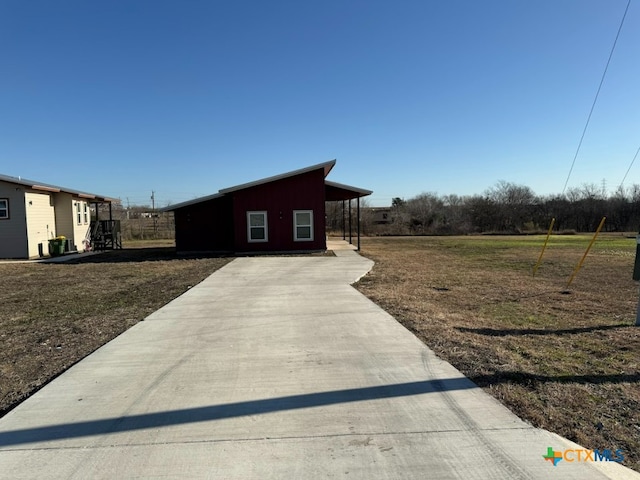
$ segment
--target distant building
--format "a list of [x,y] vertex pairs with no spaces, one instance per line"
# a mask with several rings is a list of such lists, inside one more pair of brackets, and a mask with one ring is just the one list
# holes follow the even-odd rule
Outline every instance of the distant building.
[[390,207],[372,207],[368,209],[370,215],[371,221],[374,224],[381,225],[388,224],[392,223],[392,216]]

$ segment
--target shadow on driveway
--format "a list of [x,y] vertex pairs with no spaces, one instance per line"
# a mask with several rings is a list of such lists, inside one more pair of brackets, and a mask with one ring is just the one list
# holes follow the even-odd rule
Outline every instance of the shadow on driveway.
[[477,388],[478,387],[466,378],[455,378],[424,381],[305,394],[226,404],[112,418],[0,432],[0,447],[113,433],[232,418],[253,415],[346,403],[409,396],[436,392]]

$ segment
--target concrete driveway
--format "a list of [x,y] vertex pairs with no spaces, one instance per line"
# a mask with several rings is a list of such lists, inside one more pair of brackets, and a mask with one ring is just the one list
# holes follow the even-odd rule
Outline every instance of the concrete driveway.
[[[524,423],[430,351],[396,321],[349,285],[370,270],[373,263],[352,251],[337,250],[336,257],[265,257],[237,259],[82,361],[0,420],[0,478],[214,478],[219,479],[311,478],[562,479],[640,478],[636,473],[614,462],[570,462],[579,447],[557,436]],[[556,466],[542,458],[550,446],[554,451],[575,450]]]

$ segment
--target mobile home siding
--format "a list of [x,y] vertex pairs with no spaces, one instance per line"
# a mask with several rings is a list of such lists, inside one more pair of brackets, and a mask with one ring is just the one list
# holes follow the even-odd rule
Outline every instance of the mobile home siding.
[[42,243],[45,255],[48,253],[48,240],[57,236],[54,205],[53,199],[49,193],[25,192],[25,206],[27,214],[28,257],[37,257],[39,253],[38,244]]
[[[69,250],[84,252],[85,246],[83,242],[89,229],[90,216],[89,212],[85,223],[84,210],[85,205],[88,207],[86,200],[75,197],[69,193],[54,193],[56,229],[57,235],[64,235],[67,239]],[[77,222],[77,204],[80,204],[80,223]]]
[[57,235],[61,235],[66,237],[71,246],[73,242],[74,230],[73,221],[73,217],[71,209],[72,207],[72,195],[64,193],[57,193],[53,195],[55,207],[55,222]]
[[[83,242],[85,239],[90,228],[91,216],[89,206],[87,201],[82,199],[76,198],[71,203],[71,213],[73,220],[73,241],[70,245],[71,248],[80,252],[84,251],[86,246]],[[76,208],[76,204],[80,204],[81,220],[80,224],[77,221]],[[86,222],[85,219],[85,205],[87,208]],[[55,215],[59,215],[57,211]]]
[[26,216],[25,212],[24,189],[15,185],[4,182],[0,182],[0,198],[8,199],[9,203],[9,219],[0,220],[0,258],[24,258],[28,257]]

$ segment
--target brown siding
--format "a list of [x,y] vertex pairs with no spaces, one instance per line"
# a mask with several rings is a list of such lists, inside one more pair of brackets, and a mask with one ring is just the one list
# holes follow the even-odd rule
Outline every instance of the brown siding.
[[[322,250],[326,249],[324,199],[325,195],[324,180],[324,172],[321,168],[307,173],[248,188],[230,193],[233,197],[233,215],[235,222],[234,230],[236,250],[241,252],[256,251],[281,251]],[[247,211],[267,211],[268,219],[268,242],[262,243],[249,243],[247,239]],[[314,218],[314,241],[294,242],[293,223],[293,210],[313,210]]]

